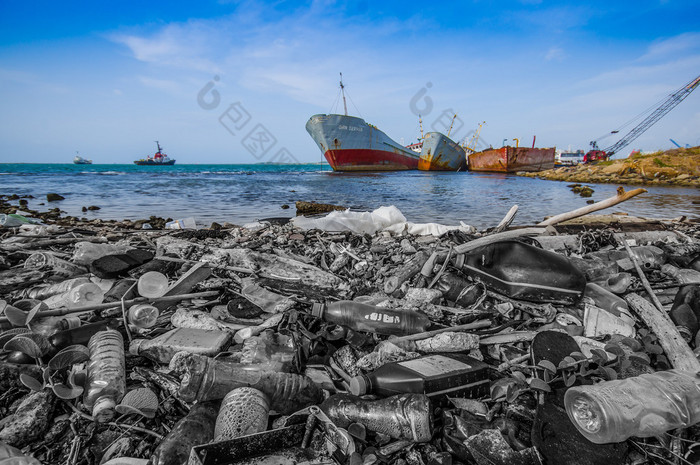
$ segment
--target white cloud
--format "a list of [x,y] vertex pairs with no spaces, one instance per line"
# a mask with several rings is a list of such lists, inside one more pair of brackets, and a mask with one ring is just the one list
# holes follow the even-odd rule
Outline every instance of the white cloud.
[[566,55],[563,49],[559,47],[553,46],[547,52],[545,56],[545,60],[548,61],[562,61],[566,56]]

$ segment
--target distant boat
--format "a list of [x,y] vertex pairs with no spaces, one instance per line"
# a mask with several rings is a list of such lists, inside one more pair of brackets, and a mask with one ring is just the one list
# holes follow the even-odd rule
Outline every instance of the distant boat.
[[134,161],[135,164],[140,165],[174,165],[176,161],[175,159],[171,159],[163,152],[161,147],[158,141],[156,141],[157,145],[157,151],[153,157],[148,157],[144,159],[141,159]]
[[583,150],[579,150],[575,152],[567,151],[569,152],[561,151],[557,150],[555,154],[555,167],[572,166],[577,165],[583,163],[584,155],[585,155]]
[[93,163],[92,160],[89,160],[79,156],[78,152],[76,152],[76,156],[74,157],[73,162],[75,164],[91,164]]
[[543,148],[517,147],[505,146],[498,149],[490,149],[473,153],[468,156],[468,166],[470,171],[491,172],[499,172],[512,173],[520,171],[540,171],[554,168],[555,158],[555,148]]
[[467,165],[466,153],[464,149],[448,137],[438,132],[428,132],[423,139],[421,153],[418,165],[418,170],[429,171],[466,171]]

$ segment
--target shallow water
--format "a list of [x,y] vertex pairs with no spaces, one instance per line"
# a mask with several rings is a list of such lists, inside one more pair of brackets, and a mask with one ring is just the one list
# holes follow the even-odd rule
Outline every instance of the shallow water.
[[[453,225],[461,221],[479,228],[495,226],[514,204],[520,206],[514,224],[529,225],[539,222],[546,216],[561,213],[585,206],[587,199],[572,193],[565,182],[549,181],[503,174],[422,172],[416,171],[377,173],[337,173],[322,165],[177,165],[168,167],[124,165],[17,164],[0,164],[0,194],[34,195],[28,206],[43,211],[56,207],[70,215],[92,219],[143,219],[153,215],[172,219],[194,217],[199,226],[208,226],[212,221],[240,224],[263,218],[295,216],[294,202],[300,200],[342,205],[357,211],[369,211],[384,205],[395,205],[412,222],[436,222]],[[605,210],[601,213],[623,212],[649,218],[700,217],[700,191],[693,188],[667,187],[645,187],[649,192]],[[618,184],[589,184],[595,191],[591,199],[599,201],[615,195]],[[45,194],[55,192],[67,197],[64,201],[47,203]],[[100,211],[82,213],[82,206],[99,205]],[[281,209],[282,204],[290,205],[290,209]]]

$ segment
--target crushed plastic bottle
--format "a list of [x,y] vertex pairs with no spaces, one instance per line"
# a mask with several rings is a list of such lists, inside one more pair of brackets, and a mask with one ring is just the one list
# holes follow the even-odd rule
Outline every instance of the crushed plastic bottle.
[[693,269],[680,269],[670,264],[666,264],[661,267],[661,271],[666,274],[674,278],[678,282],[682,284],[700,284],[700,272]]
[[72,259],[73,263],[86,266],[91,264],[94,261],[104,256],[112,254],[121,254],[132,248],[125,244],[93,243],[95,242],[82,241],[75,244]]
[[25,292],[27,298],[43,300],[55,295],[64,293],[82,284],[91,283],[90,279],[85,277],[81,277],[65,280],[59,283],[32,287]]
[[115,413],[114,409],[126,392],[124,342],[122,336],[118,331],[108,329],[97,333],[88,341],[89,359],[87,370],[87,379],[84,397],[84,403],[86,407],[92,410],[92,414],[97,422],[110,422]]
[[77,309],[102,303],[104,296],[104,291],[96,284],[91,282],[79,285],[61,294],[54,295],[48,298],[43,301],[48,307],[52,309],[64,307],[71,309]]
[[346,428],[353,423],[358,423],[364,426],[369,430],[387,435],[393,438],[407,440],[421,443],[430,441],[432,437],[432,428],[433,420],[431,403],[426,395],[418,394],[402,394],[378,400],[364,400],[355,396],[344,394],[336,394],[324,401],[320,407],[337,427]]
[[227,349],[231,343],[232,337],[231,332],[189,328],[176,328],[153,339],[135,339],[130,342],[129,352],[134,355],[140,355],[160,363],[169,363],[175,354],[183,351],[196,354],[214,356]]
[[25,269],[43,270],[47,270],[51,269],[57,276],[61,276],[65,278],[70,278],[87,273],[87,269],[80,266],[59,258],[52,254],[44,252],[38,252],[29,256],[25,261],[23,265]]
[[427,316],[412,310],[382,308],[353,301],[340,301],[329,304],[314,304],[312,310],[313,315],[326,321],[348,327],[356,331],[364,331],[384,335],[393,335],[400,336],[413,334],[426,331],[431,323]]
[[564,401],[567,414],[576,427],[587,439],[597,444],[620,442],[633,436],[648,437],[660,435],[669,430],[691,426],[700,422],[700,379],[695,373],[678,370],[669,370],[618,380],[600,382],[595,385],[577,386],[568,389],[565,394]]
[[259,390],[247,387],[232,389],[223,399],[216,421],[214,436],[214,440],[218,442],[265,431],[267,429],[270,406],[266,395]]

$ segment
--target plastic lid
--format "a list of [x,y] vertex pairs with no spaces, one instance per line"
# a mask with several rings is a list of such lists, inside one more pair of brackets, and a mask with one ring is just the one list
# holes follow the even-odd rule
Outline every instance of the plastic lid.
[[318,318],[322,318],[326,308],[326,305],[321,303],[314,303],[312,307],[312,314],[313,316]]
[[141,345],[145,342],[149,340],[146,339],[136,339],[132,340],[129,346],[129,353],[133,355],[139,355]]
[[350,393],[354,395],[359,396],[363,395],[367,393],[367,381],[364,376],[360,375],[352,378],[349,383],[349,389]]

